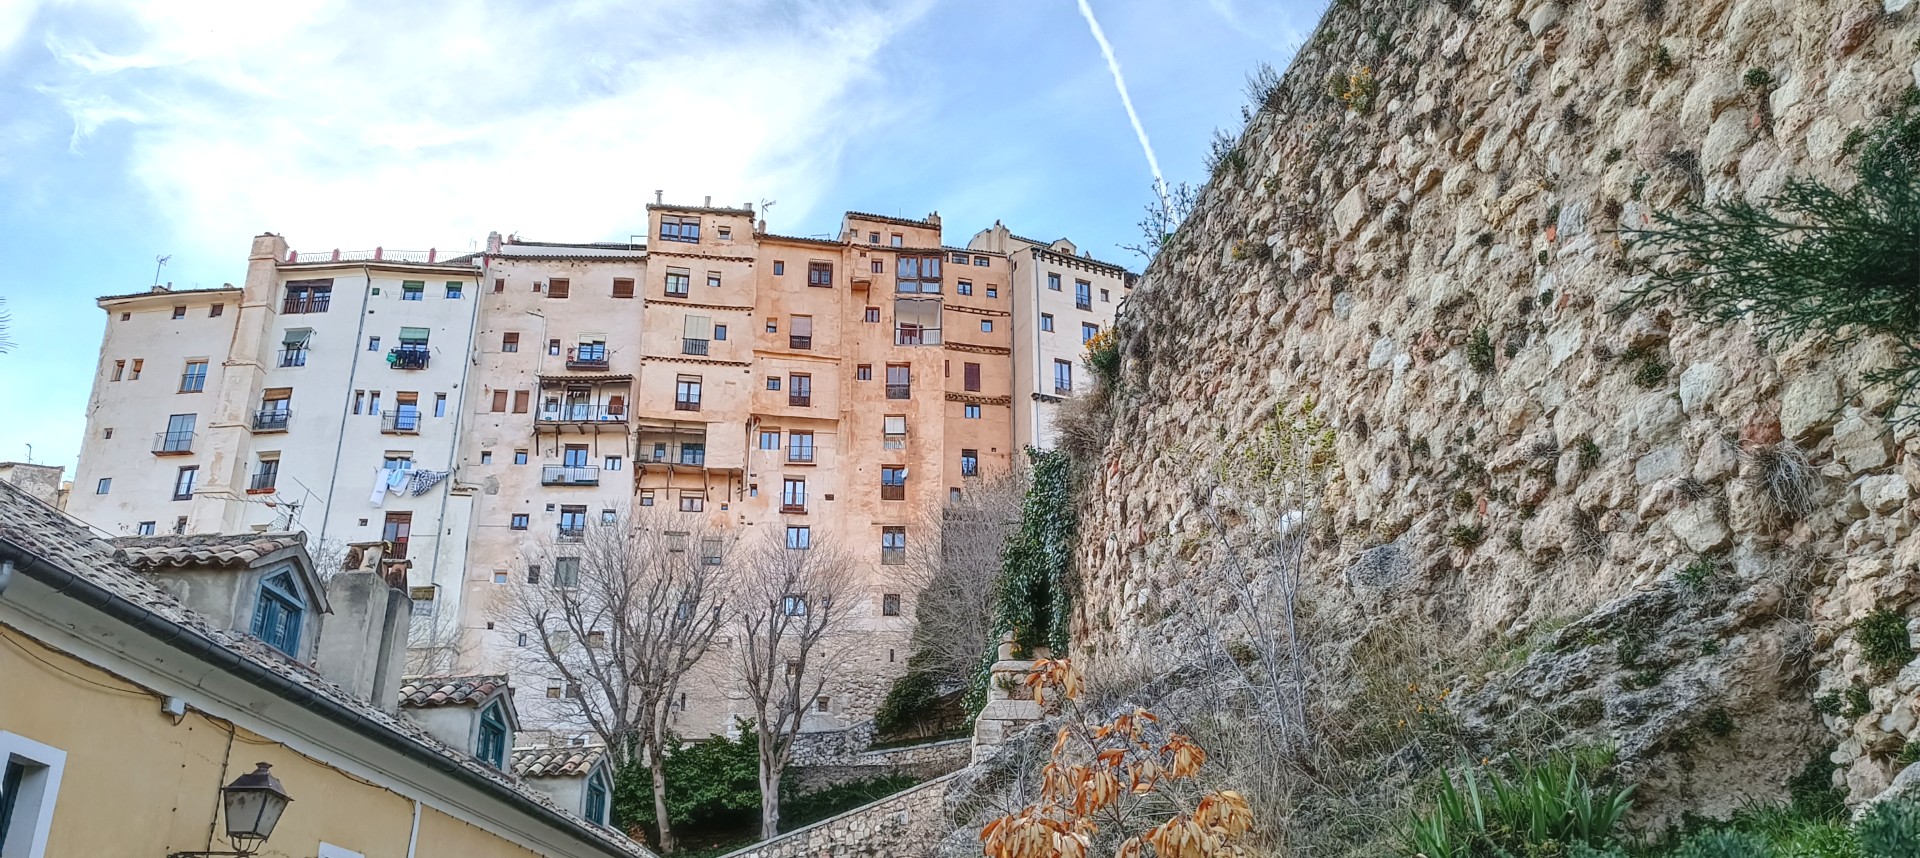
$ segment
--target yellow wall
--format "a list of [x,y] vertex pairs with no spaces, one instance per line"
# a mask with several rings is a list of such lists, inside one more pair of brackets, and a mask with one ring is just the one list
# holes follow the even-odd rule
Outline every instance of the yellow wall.
[[[178,725],[160,710],[163,697],[47,647],[9,627],[0,629],[0,729],[64,750],[67,756],[48,845],[48,856],[163,856],[173,851],[206,849],[209,826],[217,832],[210,849],[231,849],[217,820],[218,788],[264,760],[295,798],[261,855],[265,856],[313,856],[322,841],[371,856],[405,856],[412,823],[413,801],[235,726],[191,710]],[[531,856],[535,854],[429,808],[423,808],[416,857],[426,858]]]

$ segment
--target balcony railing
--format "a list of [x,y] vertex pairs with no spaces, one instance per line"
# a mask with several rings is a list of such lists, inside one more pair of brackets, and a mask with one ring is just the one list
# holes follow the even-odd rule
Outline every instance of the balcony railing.
[[883,449],[890,450],[900,450],[905,449],[906,443],[906,436],[899,434],[891,434],[883,436]]
[[273,491],[276,487],[277,479],[277,472],[270,473],[256,473],[250,477],[248,491],[254,493],[265,493]]
[[708,355],[710,347],[708,339],[699,339],[683,338],[683,354],[689,355],[704,356]]
[[881,563],[884,565],[903,565],[906,561],[906,550],[903,548],[882,548]]
[[382,413],[382,419],[381,432],[389,434],[418,434],[420,427],[421,414],[416,410],[404,410],[400,411],[386,411]]
[[566,362],[566,368],[570,370],[604,370],[610,367],[605,349],[603,347],[594,349],[570,349]]
[[800,407],[810,407],[811,398],[809,393],[790,393],[788,397],[789,406]]
[[905,500],[906,496],[906,492],[904,484],[883,484],[881,487],[881,499],[891,501]]
[[188,455],[192,453],[194,440],[197,434],[193,432],[164,432],[156,434],[153,449],[154,455]]
[[309,350],[305,348],[297,349],[281,349],[277,355],[277,366],[281,368],[301,367],[306,365]]
[[890,383],[886,385],[886,398],[894,400],[903,400],[911,398],[911,384],[898,384]]
[[563,543],[578,543],[584,541],[586,529],[584,524],[577,525],[559,525],[556,532],[556,540]]
[[701,403],[697,400],[691,400],[677,399],[674,404],[675,411],[697,411],[701,410]]
[[537,416],[537,421],[543,423],[613,422],[618,423],[628,420],[625,406],[582,403],[564,403],[555,408],[542,409]]
[[1072,388],[1070,384],[1064,384],[1056,383],[1055,388],[1055,394],[1064,396],[1072,394]]
[[790,348],[796,350],[810,350],[812,346],[812,337],[809,335],[790,335]]
[[788,451],[787,462],[809,464],[815,462],[814,447],[798,448],[789,446]]
[[283,408],[276,409],[263,409],[255,414],[252,424],[253,431],[260,432],[278,432],[287,430],[290,418],[290,410]]
[[783,503],[781,507],[781,514],[793,514],[797,515],[806,514],[806,508],[804,503]]
[[896,325],[896,345],[938,345],[942,343],[940,327],[927,327],[915,325]]
[[403,370],[419,370],[428,368],[430,360],[430,353],[427,348],[414,346],[400,346],[389,351],[388,360],[390,367]]
[[282,312],[288,314],[324,313],[329,310],[331,296],[330,292],[305,295],[287,295],[283,301]]
[[544,465],[542,471],[542,486],[597,486],[600,481],[600,468],[595,466]]

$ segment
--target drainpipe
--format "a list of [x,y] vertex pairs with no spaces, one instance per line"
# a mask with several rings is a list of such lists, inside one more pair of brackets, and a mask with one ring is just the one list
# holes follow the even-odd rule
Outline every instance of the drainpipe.
[[[485,293],[483,289],[486,271],[486,257],[483,256],[481,272],[475,283],[473,310],[470,321],[467,357],[464,361],[455,403],[455,411],[447,465],[448,471],[456,471],[464,412],[463,404],[476,352],[474,345],[480,313],[479,307]],[[442,547],[446,539],[446,518],[453,487],[453,477],[450,473],[441,501],[438,528],[441,532],[436,535],[430,570],[429,583],[437,585],[439,577],[439,563]],[[465,530],[471,531],[471,521]],[[456,588],[463,583],[455,581]]]
[[419,800],[413,800],[412,805],[412,820],[406,858],[415,858],[416,849],[418,840],[421,806]]
[[363,298],[350,354],[352,355],[347,383],[343,392],[342,422],[336,436],[336,445],[325,500],[325,510],[315,544],[316,549],[326,538],[328,529],[334,510],[332,502],[339,475],[341,464],[340,459],[349,418],[354,417],[350,410],[360,351],[371,293],[370,267],[363,263]]

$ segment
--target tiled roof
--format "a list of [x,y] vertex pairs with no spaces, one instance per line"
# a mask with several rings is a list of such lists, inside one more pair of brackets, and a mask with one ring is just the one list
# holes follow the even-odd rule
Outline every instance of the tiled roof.
[[207,295],[214,293],[240,293],[243,289],[230,285],[199,289],[172,289],[148,290],[139,292],[97,297],[95,302],[101,302],[154,297],[189,297]]
[[446,706],[475,706],[492,698],[495,693],[507,687],[509,678],[504,675],[472,675],[468,676],[420,676],[403,678],[400,693],[400,706],[423,708]]
[[356,716],[356,728],[383,730],[396,741],[448,760],[468,781],[489,781],[525,802],[569,819],[583,835],[604,845],[608,850],[637,858],[653,858],[653,853],[628,838],[580,819],[544,796],[528,790],[513,777],[435,739],[410,720],[395,716],[338,688],[304,664],[293,661],[250,634],[214,628],[152,579],[117,556],[118,550],[84,524],[57,511],[9,483],[0,481],[0,540],[107,593],[116,600],[136,605],[147,614],[179,628],[170,645],[191,652],[193,639],[203,640],[295,685]]
[[563,777],[585,777],[605,756],[605,749],[601,746],[582,746],[578,747],[538,748],[517,748],[512,751],[510,767],[517,776],[532,778]]
[[843,219],[857,219],[917,227],[939,229],[941,225],[928,220],[919,220],[888,216],[873,213],[849,210],[845,214]]
[[262,532],[264,533],[148,536],[123,536],[112,539],[117,558],[137,568],[201,566],[248,566],[267,556],[291,549],[305,547],[306,534],[301,532]]

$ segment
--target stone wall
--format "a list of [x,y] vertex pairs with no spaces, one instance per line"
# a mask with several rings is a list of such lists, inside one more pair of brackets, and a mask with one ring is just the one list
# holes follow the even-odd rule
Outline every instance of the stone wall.
[[[1856,801],[1884,789],[1916,727],[1920,670],[1876,677],[1862,664],[1853,625],[1879,604],[1910,614],[1920,593],[1913,493],[1920,480],[1920,438],[1887,425],[1893,396],[1861,381],[1893,353],[1883,342],[1835,350],[1813,341],[1764,347],[1744,324],[1712,325],[1666,311],[1615,309],[1644,277],[1620,233],[1696,201],[1771,194],[1793,176],[1847,182],[1846,140],[1920,79],[1915,11],[1906,0],[1643,0],[1337,3],[1207,188],[1199,206],[1127,301],[1110,441],[1088,477],[1075,648],[1094,662],[1162,664],[1207,652],[1233,606],[1219,544],[1254,545],[1286,523],[1289,510],[1259,509],[1218,475],[1284,410],[1309,402],[1333,430],[1337,467],[1307,552],[1304,596],[1318,622],[1356,634],[1413,616],[1435,622],[1469,651],[1546,627],[1568,625],[1526,668],[1481,690],[1465,707],[1504,712],[1581,700],[1587,736],[1618,741],[1659,781],[1646,797],[1723,810],[1736,792],[1777,796],[1781,779],[1829,740]],[[1815,510],[1797,522],[1773,516],[1763,478],[1777,467],[1784,439],[1809,460]],[[1716,707],[1739,729],[1694,745],[1684,766],[1662,756]],[[1811,700],[1861,683],[1867,711],[1819,716]]]
[[836,785],[893,775],[909,775],[923,781],[951,773],[967,765],[970,759],[971,739],[963,738],[894,748],[864,750],[834,757],[811,755],[809,763],[791,763],[786,776],[800,792],[812,792]]
[[862,807],[729,854],[721,858],[810,858],[825,855],[840,858],[889,858],[930,854],[938,840],[953,828],[943,808],[946,791],[954,776],[949,774]]

